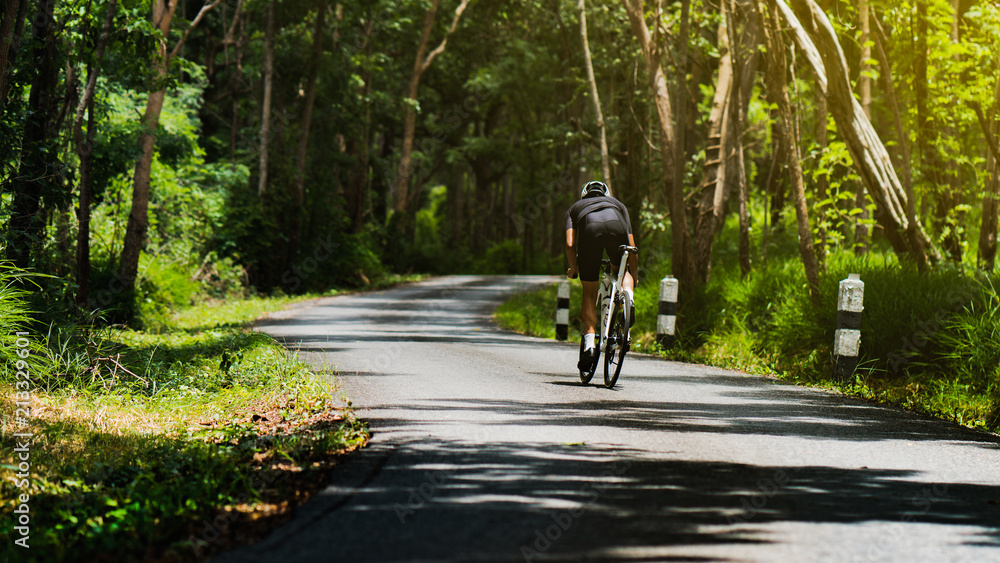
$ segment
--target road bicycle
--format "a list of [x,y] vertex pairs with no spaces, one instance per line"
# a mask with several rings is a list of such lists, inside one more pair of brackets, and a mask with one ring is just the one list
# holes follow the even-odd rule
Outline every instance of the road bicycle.
[[[609,259],[602,259],[602,277],[596,303],[599,314],[597,354],[589,370],[580,370],[581,381],[586,384],[590,382],[597,368],[602,351],[604,355],[604,384],[609,389],[614,387],[620,374],[624,358],[630,347],[630,333],[625,314],[625,295],[622,285],[629,255],[639,252],[635,246],[622,245],[618,248],[622,255],[616,278]],[[581,356],[583,351],[583,342],[581,338]]]

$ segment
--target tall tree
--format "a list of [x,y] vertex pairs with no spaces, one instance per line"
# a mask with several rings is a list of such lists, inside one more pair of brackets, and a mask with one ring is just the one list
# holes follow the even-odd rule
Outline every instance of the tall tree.
[[[907,220],[906,237],[913,249],[923,249],[923,243],[917,229],[918,223],[916,215],[916,198],[914,194],[911,165],[909,140],[903,129],[902,118],[903,112],[900,108],[893,81],[890,62],[886,51],[888,43],[878,15],[872,11],[871,19],[875,24],[875,44],[880,70],[879,74],[881,78],[893,118],[899,152],[896,167],[902,170],[904,191],[906,195],[906,201],[905,212]],[[911,253],[914,257],[920,272],[924,272],[927,268],[926,253],[922,250]]]
[[263,196],[267,190],[268,184],[269,156],[269,149],[273,87],[274,75],[274,45],[275,39],[274,0],[268,1],[266,20],[264,70],[264,77],[261,122],[259,133],[259,148],[258,195]]
[[297,167],[293,200],[298,209],[303,205],[305,188],[306,164],[312,117],[315,101],[319,70],[323,48],[323,42],[325,19],[327,8],[327,0],[320,0],[317,12],[313,36],[313,42],[308,74],[305,99],[303,105],[300,134],[297,148],[296,163]]
[[[978,246],[979,252],[978,259],[979,267],[991,273],[994,269],[997,244],[998,218],[998,207],[1000,207],[1000,142],[997,138],[1000,134],[1000,123],[996,119],[996,111],[992,112],[993,119],[987,119],[978,103],[972,102],[972,106],[975,111],[988,147],[985,186],[985,193],[983,199],[983,212]],[[1000,108],[1000,79],[998,81],[994,91],[993,108]]]
[[708,137],[705,158],[705,169],[694,217],[693,254],[697,276],[700,282],[707,283],[710,279],[712,250],[717,227],[721,222],[729,192],[726,182],[726,161],[731,130],[729,126],[731,102],[730,91],[733,87],[733,68],[728,31],[729,19],[722,16],[718,28],[718,48],[720,55],[714,96],[708,119]]
[[784,138],[798,228],[799,249],[813,303],[818,306],[819,302],[819,266],[814,248],[805,196],[805,191],[799,153],[799,141],[794,107],[790,101],[787,86],[785,47],[783,40],[776,0],[768,0],[768,7],[765,24],[761,26],[765,33],[768,59],[768,95],[772,103],[777,106],[780,117],[780,124],[776,135]]
[[455,30],[470,0],[462,0],[456,9],[451,24],[439,45],[428,53],[435,20],[440,0],[432,0],[431,7],[426,11],[420,42],[417,49],[414,65],[408,87],[404,110],[404,134],[401,155],[394,187],[393,210],[397,213],[405,214],[413,198],[409,192],[409,184],[412,173],[412,156],[416,125],[416,109],[421,78],[437,57],[445,52],[448,40]]
[[44,230],[44,221],[39,215],[43,191],[52,180],[53,155],[57,152],[50,149],[54,136],[53,115],[56,103],[57,69],[55,46],[54,0],[40,0],[33,22],[32,80],[22,145],[21,168],[15,181],[11,216],[8,227],[10,238],[7,256],[18,267],[25,268],[29,266],[32,246]]
[[592,62],[588,38],[585,0],[578,0],[578,7],[580,22],[580,31],[586,70],[593,105],[600,144],[602,178],[606,183],[611,181],[609,158],[604,119]]
[[[710,279],[713,241],[721,229],[731,191],[740,194],[740,186],[746,186],[743,167],[742,120],[747,114],[760,57],[755,48],[759,40],[756,18],[749,17],[749,10],[756,9],[751,4],[739,1],[731,1],[720,2],[720,22],[717,31],[719,59],[715,91],[708,119],[704,174],[693,210],[692,258],[698,280],[704,284]],[[745,217],[745,234],[749,236],[749,213]],[[744,246],[749,260],[749,240]]]
[[655,26],[656,38],[650,31],[645,20],[644,0],[622,0],[635,35],[638,39],[647,68],[647,73],[654,99],[659,125],[659,149],[663,167],[663,173],[671,222],[673,272],[681,282],[683,287],[688,287],[696,278],[690,250],[690,236],[688,231],[686,212],[683,199],[683,186],[676,182],[675,166],[681,166],[675,160],[674,147],[676,142],[674,132],[672,106],[660,58],[659,17]]
[[149,221],[148,216],[151,170],[155,146],[155,137],[166,95],[171,59],[179,53],[189,35],[209,11],[219,4],[221,0],[202,6],[196,17],[172,50],[168,51],[167,46],[171,25],[179,0],[154,0],[152,8],[152,22],[160,33],[157,43],[157,50],[153,57],[154,85],[148,96],[140,136],[141,155],[134,169],[131,205],[121,257],[119,275],[126,291],[132,291],[137,276],[140,253],[145,242]]
[[[88,301],[90,262],[90,226],[91,210],[93,146],[95,133],[94,101],[96,84],[103,60],[117,6],[117,0],[109,0],[104,23],[95,49],[94,60],[88,64],[87,82],[74,116],[73,127],[74,139],[80,162],[79,169],[79,183],[78,226],[76,257],[77,302],[82,305]],[[82,132],[82,122],[84,110],[88,115],[88,123],[86,135]]]
[[[674,98],[676,102],[675,129],[675,141],[671,144],[674,151],[672,191],[678,195],[680,209],[684,209],[683,202],[684,182],[686,165],[688,117],[690,112],[688,94],[688,79],[690,63],[689,56],[690,26],[690,0],[681,0],[681,8],[677,43],[676,70],[677,77],[675,81],[676,91]],[[658,2],[657,19],[657,28],[661,25]],[[687,235],[686,222],[685,224],[685,235]],[[672,214],[671,221],[675,220]]]
[[[737,28],[736,0],[723,0],[722,4],[727,23],[728,41],[730,45],[730,56],[732,60],[734,87],[730,88],[730,124],[732,130],[728,136],[732,151],[736,174],[726,174],[735,181],[738,198],[739,234],[739,253],[741,274],[744,278],[750,273],[751,265],[750,253],[749,194],[745,171],[743,144],[742,140],[744,117],[743,91],[742,87],[745,55]],[[727,147],[727,158],[730,151]]]
[[[942,183],[936,207],[936,218],[944,233],[941,243],[943,251],[955,264],[961,264],[963,255],[962,226],[964,222],[964,213],[960,206],[963,202],[962,187],[962,166],[954,159],[941,159],[938,149],[935,149],[936,160],[941,163],[939,167]],[[960,0],[950,0],[952,18],[949,38],[954,49],[961,41],[961,27],[962,13]],[[946,137],[953,138],[957,136],[953,120],[948,119],[941,129]],[[960,66],[962,56],[956,51],[952,57],[952,64]]]
[[793,0],[796,12],[792,11],[783,0],[776,0],[780,15],[786,22],[797,46],[804,53],[821,92],[825,93],[830,111],[859,173],[876,205],[877,217],[897,254],[928,252],[935,262],[939,257],[918,220],[916,227],[921,243],[920,248],[910,245],[904,234],[908,224],[905,211],[906,197],[884,145],[851,91],[846,62],[835,32],[824,12],[811,0]]
[[[872,102],[871,91],[871,80],[869,60],[871,59],[869,14],[869,0],[858,0],[858,24],[860,32],[860,53],[858,86],[861,108],[869,120],[872,116],[871,109]],[[855,189],[855,208],[860,210],[855,228],[855,253],[859,255],[867,253],[869,245],[870,234],[867,222],[869,216],[864,182],[858,182]]]

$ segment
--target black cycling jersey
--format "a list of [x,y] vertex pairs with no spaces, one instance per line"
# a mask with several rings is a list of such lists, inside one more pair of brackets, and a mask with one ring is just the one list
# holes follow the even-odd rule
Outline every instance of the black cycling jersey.
[[628,211],[624,204],[611,196],[589,195],[574,203],[566,213],[566,230],[576,229],[583,230],[587,223],[619,221],[626,235],[632,233]]
[[610,196],[588,195],[575,203],[566,213],[566,230],[577,229],[576,242],[580,280],[594,282],[598,280],[601,260],[605,250],[617,270],[621,259],[620,246],[629,244],[628,235],[632,234],[629,215],[626,207],[618,200]]

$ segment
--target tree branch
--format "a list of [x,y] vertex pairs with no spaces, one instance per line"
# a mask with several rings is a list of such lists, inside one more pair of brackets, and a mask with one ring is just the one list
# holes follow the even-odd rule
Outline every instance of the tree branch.
[[455,15],[448,31],[440,44],[435,49],[430,52],[421,64],[420,69],[420,74],[423,74],[436,58],[445,51],[446,45],[450,35],[454,32],[463,13],[467,7],[470,0],[462,0],[461,4],[456,8]]
[[172,50],[167,60],[174,58],[178,54],[192,31],[201,21],[206,14],[220,4],[222,0],[215,0],[212,4],[203,6],[182,37]]
[[111,0],[108,7],[101,34],[98,41],[95,57],[96,60],[94,69],[88,73],[87,83],[84,94],[81,98],[75,113],[73,125],[73,129],[75,132],[82,122],[83,114],[94,94],[97,77],[103,59],[104,53],[109,37],[116,10],[117,0]]
[[968,101],[967,104],[975,112],[980,125],[992,154],[996,160],[1000,161],[1000,148],[998,148],[997,140],[993,135],[990,129],[990,125],[986,119],[979,103],[975,101]]

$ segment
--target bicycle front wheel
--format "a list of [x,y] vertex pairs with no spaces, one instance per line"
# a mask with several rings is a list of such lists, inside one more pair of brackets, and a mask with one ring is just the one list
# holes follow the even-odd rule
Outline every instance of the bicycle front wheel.
[[609,389],[613,388],[619,377],[625,355],[629,349],[628,334],[628,328],[625,322],[623,303],[620,299],[616,299],[611,313],[612,317],[604,358],[604,385]]

